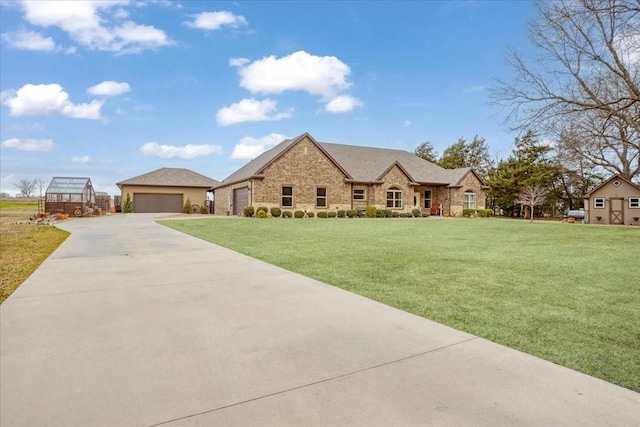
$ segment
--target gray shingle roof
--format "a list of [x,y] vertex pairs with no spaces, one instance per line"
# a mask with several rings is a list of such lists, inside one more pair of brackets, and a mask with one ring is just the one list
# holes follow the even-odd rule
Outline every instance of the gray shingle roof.
[[252,176],[260,174],[261,170],[296,142],[306,136],[318,144],[337,164],[341,166],[351,179],[357,182],[377,182],[387,170],[397,163],[407,172],[414,181],[419,183],[455,186],[469,172],[470,168],[452,169],[444,169],[409,152],[401,150],[347,145],[321,142],[317,142],[308,134],[306,133],[295,138],[285,140],[276,146],[260,155],[222,181],[223,185],[248,179]]
[[125,180],[117,183],[118,187],[125,185],[160,186],[191,187],[195,187],[208,188],[217,185],[218,181],[184,168],[161,168],[154,171]]

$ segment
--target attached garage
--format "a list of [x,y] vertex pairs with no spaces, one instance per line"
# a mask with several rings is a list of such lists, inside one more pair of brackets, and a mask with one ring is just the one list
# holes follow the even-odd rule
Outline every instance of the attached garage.
[[242,215],[244,208],[249,205],[249,191],[248,187],[241,187],[243,188],[233,189],[233,215]]
[[164,212],[181,213],[184,203],[182,194],[161,194],[139,193],[134,193],[133,198],[133,213],[155,213]]
[[182,212],[186,203],[190,202],[192,211],[199,212],[201,207],[208,205],[208,195],[209,189],[218,183],[217,181],[187,169],[177,168],[163,168],[116,183],[121,190],[121,202],[125,201],[128,194],[132,202],[134,213],[178,213]]

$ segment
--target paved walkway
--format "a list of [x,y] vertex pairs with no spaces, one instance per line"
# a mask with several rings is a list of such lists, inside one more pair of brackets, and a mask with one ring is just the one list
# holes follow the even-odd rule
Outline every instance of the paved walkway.
[[73,234],[0,308],[0,426],[147,426],[238,425],[242,426],[385,425],[465,425],[516,426],[520,425],[639,426],[640,414],[639,394],[492,343],[252,259],[153,223],[153,215],[117,215],[69,221],[60,226]]

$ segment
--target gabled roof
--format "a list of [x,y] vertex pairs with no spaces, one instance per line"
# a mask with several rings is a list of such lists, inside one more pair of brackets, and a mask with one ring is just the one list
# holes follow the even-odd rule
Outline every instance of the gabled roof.
[[640,191],[640,186],[634,183],[629,180],[618,174],[612,176],[595,187],[589,192],[585,194],[584,198],[589,198],[594,193],[611,182],[616,179],[627,183],[631,186],[639,191]]
[[115,184],[120,188],[124,185],[159,186],[190,187],[209,188],[218,184],[218,181],[184,168],[161,168],[154,171],[125,180]]
[[309,134],[305,133],[295,138],[285,140],[276,146],[260,155],[222,181],[219,186],[227,185],[260,176],[261,172],[269,165],[275,161],[292,146],[306,136],[323,151],[327,156],[345,175],[345,179],[352,182],[370,183],[380,181],[383,177],[392,167],[397,166],[405,173],[412,182],[423,184],[458,186],[463,178],[470,172],[474,173],[482,183],[481,179],[471,168],[451,169],[444,169],[409,152],[401,150],[358,146],[320,142],[316,142]]
[[49,194],[59,193],[62,194],[82,194],[87,187],[91,188],[91,182],[89,177],[53,177],[45,192]]

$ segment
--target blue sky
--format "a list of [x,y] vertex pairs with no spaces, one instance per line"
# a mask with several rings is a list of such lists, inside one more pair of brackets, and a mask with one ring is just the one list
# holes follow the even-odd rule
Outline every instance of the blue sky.
[[484,136],[493,157],[507,157],[516,135],[506,131],[499,109],[488,104],[488,91],[494,77],[509,77],[504,58],[508,47],[528,50],[526,24],[535,11],[530,1],[520,1],[324,2],[228,2],[182,1],[131,2],[126,1],[0,2],[1,35],[0,52],[0,168],[2,192],[16,193],[15,181],[27,177],[90,176],[97,190],[118,194],[115,183],[162,167],[185,167],[219,181],[282,139],[309,132],[317,141],[412,150],[428,139],[439,153],[462,137]]

